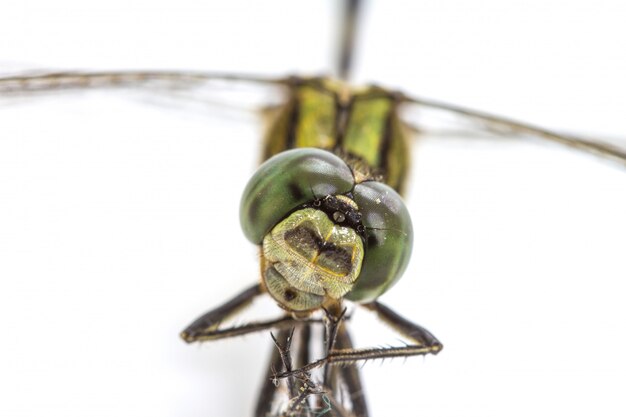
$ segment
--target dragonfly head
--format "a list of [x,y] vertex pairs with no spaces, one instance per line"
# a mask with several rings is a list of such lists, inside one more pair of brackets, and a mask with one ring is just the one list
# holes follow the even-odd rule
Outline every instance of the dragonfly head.
[[401,276],[409,261],[412,245],[412,228],[409,214],[400,196],[390,186],[374,181],[357,182],[351,169],[344,161],[331,152],[312,148],[301,148],[283,152],[271,158],[261,165],[246,187],[241,201],[240,218],[245,236],[254,243],[262,246],[261,267],[262,278],[266,289],[282,308],[295,313],[312,311],[343,298],[358,302],[367,302],[375,299],[393,285]]

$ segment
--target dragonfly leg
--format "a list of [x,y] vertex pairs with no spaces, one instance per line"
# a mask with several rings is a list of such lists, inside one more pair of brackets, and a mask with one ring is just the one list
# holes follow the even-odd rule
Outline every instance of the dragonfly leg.
[[[276,369],[281,369],[282,361],[280,353],[278,349],[273,349],[270,359],[270,362],[261,387],[254,414],[255,417],[272,417],[272,410],[276,405],[276,394],[278,390],[278,385],[277,381],[271,381],[276,372]],[[276,335],[276,339],[281,340],[287,337],[289,330],[285,329],[280,329]]]
[[[281,368],[288,372],[294,369],[291,354],[291,342],[292,342],[295,328],[291,328],[289,331],[281,330],[277,337],[271,332],[271,336],[281,360],[282,364]],[[287,381],[288,389],[290,398],[295,398],[298,394],[295,382],[295,378],[288,378]]]
[[[287,379],[288,405],[282,404],[286,399],[279,389],[279,381],[276,377],[277,372],[291,372],[293,366],[303,366],[311,362],[310,345],[313,325],[318,322],[299,322],[299,327],[279,330],[273,337],[276,347],[273,351],[269,366],[265,376],[265,383],[262,387],[255,411],[255,417],[368,417],[357,368],[353,367],[332,368],[329,385],[315,383],[309,372],[301,373],[293,372]],[[343,348],[352,347],[346,328],[342,325],[335,333],[337,346]],[[332,321],[342,323],[343,316]]]
[[309,372],[314,369],[330,364],[335,365],[346,365],[361,361],[366,361],[372,359],[382,359],[387,358],[416,356],[430,354],[437,354],[444,347],[429,331],[422,327],[405,319],[389,308],[378,302],[373,302],[362,306],[376,313],[378,317],[412,343],[399,347],[377,348],[353,349],[335,349],[325,357],[291,372],[286,372],[276,377],[284,378],[296,373]]
[[[293,359],[297,365],[302,366],[310,361],[310,353],[309,349],[312,323],[301,323],[299,327],[288,330],[282,328],[276,335],[272,334],[275,346],[266,378],[256,409],[256,417],[276,416],[285,417],[313,417],[318,415],[310,406],[310,396],[323,394],[323,390],[312,381],[309,374],[300,374],[287,378],[287,383],[289,399],[287,408],[281,407],[280,398],[277,394],[280,381],[274,377],[279,370],[289,371],[293,370],[292,351],[292,342],[294,342],[295,352]],[[282,408],[282,412],[277,410]]]
[[214,340],[238,336],[274,328],[286,328],[291,327],[300,322],[288,316],[284,316],[277,319],[266,321],[254,322],[239,326],[219,329],[219,325],[224,321],[232,317],[250,304],[255,298],[263,293],[261,285],[257,284],[245,290],[224,304],[206,313],[197,319],[186,328],[181,334],[182,339],[189,343],[203,341]]
[[[334,315],[331,311],[324,309],[325,315],[325,353],[327,357],[334,349],[340,327],[345,326],[344,321],[345,315],[347,310],[344,308],[338,316]],[[329,375],[330,367],[325,365],[323,373],[323,383],[326,387],[329,380]]]
[[[300,363],[308,363],[308,345],[310,333],[309,328],[310,324],[305,324],[299,328],[281,329],[275,334],[271,334],[277,349],[273,349],[272,354],[255,410],[255,417],[273,417],[287,414],[291,411],[296,412],[296,408],[295,403],[301,404],[306,401],[306,396],[302,397],[297,384],[298,380],[295,376],[288,378],[287,385],[288,385],[289,397],[291,403],[289,409],[285,411],[280,411],[281,405],[279,402],[281,397],[277,395],[279,390],[279,381],[274,378],[278,370],[284,369],[288,371],[292,369],[291,346],[295,330],[297,336],[301,336],[296,343],[298,348],[297,351],[296,363],[302,360],[302,355],[306,355],[306,359]],[[298,407],[304,414],[298,414],[303,417],[310,417],[307,407]]]
[[[354,364],[340,367],[331,367],[329,387],[333,394],[330,398],[333,408],[338,408],[340,404],[344,404],[349,401],[351,405],[350,409],[353,415],[360,417],[368,417],[369,415],[364,391],[362,385],[359,370]],[[347,328],[347,323],[343,322],[338,329],[335,345],[338,349],[353,349],[353,344]],[[337,401],[339,404],[333,404]]]

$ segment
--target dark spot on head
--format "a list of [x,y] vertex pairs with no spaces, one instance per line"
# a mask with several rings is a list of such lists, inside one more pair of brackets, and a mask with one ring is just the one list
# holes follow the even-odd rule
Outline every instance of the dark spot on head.
[[301,253],[306,253],[319,250],[322,243],[320,239],[313,230],[311,230],[304,225],[300,225],[297,227],[286,231],[283,236],[285,241],[289,244],[291,248],[296,250]]
[[332,244],[325,244],[321,251],[317,261],[319,264],[343,275],[347,275],[350,271],[352,267],[352,255],[350,251]]
[[293,301],[297,296],[296,292],[295,292],[291,289],[286,289],[284,292],[284,297],[285,301]]

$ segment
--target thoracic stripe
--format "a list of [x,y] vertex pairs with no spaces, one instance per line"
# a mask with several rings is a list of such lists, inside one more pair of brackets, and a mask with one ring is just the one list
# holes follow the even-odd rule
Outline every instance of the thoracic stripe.
[[392,92],[373,86],[355,90],[349,90],[341,83],[327,79],[315,78],[295,79],[290,91],[290,97],[287,103],[274,114],[273,122],[265,139],[264,154],[267,158],[289,149],[311,147],[328,150],[340,155],[355,168],[363,167],[363,173],[371,179],[380,179],[401,194],[409,164],[409,143],[398,116],[398,96]]

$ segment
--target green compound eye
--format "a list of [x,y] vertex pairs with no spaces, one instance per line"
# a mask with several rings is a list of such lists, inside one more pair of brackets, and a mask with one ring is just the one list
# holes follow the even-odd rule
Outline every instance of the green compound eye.
[[400,195],[390,187],[382,183],[372,181],[359,184],[355,186],[353,191],[354,199],[362,215],[362,223],[366,229],[366,249],[360,275],[353,288],[345,297],[350,300],[363,303],[375,300],[397,282],[402,275],[408,264],[412,250],[413,234],[412,224],[409,213]]
[[[261,165],[246,187],[241,201],[240,220],[245,235],[251,242],[263,246],[263,270],[264,280],[270,294],[288,311],[304,311],[319,308],[327,297],[334,299],[344,298],[361,303],[374,300],[389,289],[402,276],[411,255],[413,232],[409,213],[399,194],[390,187],[380,182],[368,181],[356,185],[352,171],[343,160],[329,152],[313,148],[301,148],[279,153]],[[331,196],[346,198],[347,193],[361,216],[361,223],[366,230],[360,237],[353,228],[337,226],[346,219],[343,213],[326,214],[313,208],[294,210],[305,204]],[[361,236],[365,238],[362,245]]]
[[351,171],[344,161],[330,152],[312,148],[300,148],[283,152],[271,158],[262,164],[246,186],[242,198],[240,208],[240,222],[245,235],[250,241],[256,244],[261,244],[265,235],[281,220],[290,212],[300,205],[328,195],[345,194],[354,188],[354,179]]

